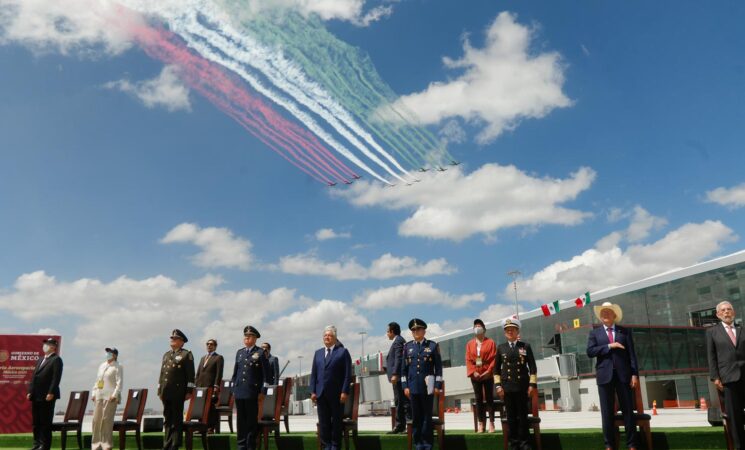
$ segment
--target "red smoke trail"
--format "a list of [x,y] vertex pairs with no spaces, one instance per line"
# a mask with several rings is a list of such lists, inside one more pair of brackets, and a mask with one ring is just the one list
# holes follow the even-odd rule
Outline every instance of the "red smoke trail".
[[[280,155],[301,170],[318,181],[331,184],[331,179],[345,181],[355,174],[323,147],[314,136],[301,127],[287,120],[261,100],[255,97],[215,65],[190,51],[172,34],[166,31],[140,26],[133,31],[147,54],[168,64],[173,64],[179,67],[184,81]],[[336,168],[342,171],[345,175],[340,174]]]

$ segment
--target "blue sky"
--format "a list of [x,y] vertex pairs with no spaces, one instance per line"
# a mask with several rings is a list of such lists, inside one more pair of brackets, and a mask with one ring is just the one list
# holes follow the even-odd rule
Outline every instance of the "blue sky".
[[[415,110],[432,133],[457,130],[447,148],[462,164],[442,173],[422,173],[422,183],[389,188],[367,177],[350,186],[326,187],[307,178],[211,104],[122,37],[99,32],[102,24],[83,14],[85,0],[64,11],[44,11],[40,3],[0,0],[7,13],[0,21],[0,209],[5,219],[0,224],[0,333],[60,332],[66,341],[67,389],[84,386],[107,344],[123,348],[122,360],[135,369],[131,383],[154,384],[158,353],[167,349],[167,333],[179,326],[193,339],[189,346],[201,356],[203,339],[216,335],[226,356],[236,350],[244,324],[257,325],[282,358],[294,361],[319,345],[323,325],[334,321],[353,353],[359,353],[358,331],[369,332],[367,350],[386,350],[385,323],[419,317],[432,324],[432,334],[469,326],[475,316],[498,320],[511,313],[508,269],[523,271],[519,286],[525,310],[552,300],[624,283],[742,249],[745,178],[742,174],[745,108],[744,7],[738,4],[576,3],[570,8],[555,2],[457,2],[410,0],[383,4],[351,0],[334,15],[322,9],[307,11],[290,0],[284,6],[327,18],[323,24],[337,38],[366,52],[385,82]],[[489,52],[488,30],[503,32],[502,37],[528,36],[528,46],[504,60]],[[528,94],[554,89],[550,100],[501,89],[500,67],[509,69]],[[33,17],[45,20],[64,18],[78,27],[66,34],[27,26]],[[452,97],[432,86],[466,85],[473,96]],[[377,7],[391,7],[379,20],[364,24],[364,15]],[[546,70],[551,80],[528,84],[538,70]],[[484,131],[501,119],[505,126],[484,139]],[[338,238],[317,239],[322,229],[331,229]],[[463,62],[459,68],[446,67],[443,57]],[[156,102],[146,105],[148,79]],[[464,38],[476,56],[465,57]],[[515,103],[496,112],[490,104]],[[552,60],[537,69],[535,58]],[[132,352],[147,356],[127,361]]]

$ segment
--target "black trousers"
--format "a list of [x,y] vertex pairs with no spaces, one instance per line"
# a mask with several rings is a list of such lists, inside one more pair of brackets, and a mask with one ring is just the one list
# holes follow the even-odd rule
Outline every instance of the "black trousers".
[[165,427],[163,450],[177,450],[180,446],[182,441],[184,404],[185,398],[178,398],[174,399],[168,398],[163,398],[164,429]]
[[410,394],[410,399],[412,415],[412,432],[413,442],[416,450],[431,450],[433,443],[433,435],[432,416],[434,396],[423,394]]
[[52,425],[54,414],[54,408],[56,400],[49,401],[43,400],[39,401],[35,400],[32,403],[32,426],[34,442],[34,448],[49,450],[51,446],[52,438]]
[[325,394],[317,398],[317,406],[319,426],[319,434],[323,450],[341,450],[341,445],[343,409],[344,405],[340,401],[340,396],[327,396]]
[[637,437],[636,424],[634,416],[634,408],[633,393],[629,384],[620,382],[615,371],[610,383],[598,385],[600,401],[603,433],[606,448],[614,448],[615,434],[614,417],[616,412],[615,407],[615,397],[618,397],[619,403],[624,419],[624,423],[626,435],[626,443],[627,447],[637,447]]
[[486,413],[489,412],[490,421],[494,423],[494,384],[493,377],[491,375],[485,379],[474,380],[472,377],[471,381],[475,396],[478,420],[483,423],[486,421]]
[[218,398],[216,395],[212,397],[210,404],[210,409],[208,415],[208,427],[219,431],[219,415],[217,409]]
[[237,415],[237,446],[238,450],[254,450],[257,448],[258,430],[258,398],[252,399],[235,399]]
[[725,407],[729,420],[729,432],[732,438],[735,449],[740,450],[745,446],[745,432],[742,430],[745,423],[743,416],[743,407],[745,407],[745,369],[742,369],[740,380],[736,382],[724,384],[724,391]]
[[504,396],[505,409],[507,416],[509,443],[512,448],[516,449],[530,448],[529,443],[528,406],[528,399],[527,390],[521,389],[516,391],[505,391]]
[[402,384],[400,381],[396,383],[392,383],[392,385],[394,396],[394,405],[396,409],[396,417],[394,429],[402,431],[406,429],[406,420],[411,418],[411,414],[409,400],[405,395],[403,389]]

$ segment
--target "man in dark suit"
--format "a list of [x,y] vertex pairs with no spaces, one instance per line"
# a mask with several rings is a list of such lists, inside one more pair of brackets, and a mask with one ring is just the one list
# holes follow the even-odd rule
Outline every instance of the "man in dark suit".
[[327,326],[324,331],[323,340],[325,346],[316,351],[313,359],[310,382],[311,400],[317,404],[320,438],[323,450],[341,450],[341,444],[343,409],[349,393],[352,373],[351,357],[347,349],[338,341],[336,326]]
[[216,352],[217,346],[217,340],[211,339],[206,342],[206,348],[207,354],[200,359],[196,374],[196,387],[213,387],[213,396],[211,402],[212,405],[208,416],[209,432],[214,433],[215,429],[219,427],[219,416],[216,409],[216,404],[219,397],[219,392],[223,375],[224,362],[224,358]]
[[257,449],[258,427],[258,408],[266,378],[268,363],[262,349],[255,344],[260,335],[257,329],[249,325],[244,328],[244,348],[237,351],[233,374],[231,379],[237,414],[237,450],[253,450]]
[[386,357],[386,373],[388,380],[392,385],[394,396],[394,403],[396,410],[396,420],[393,430],[388,433],[393,434],[403,433],[406,428],[406,418],[410,417],[409,406],[409,402],[403,392],[402,384],[400,381],[402,365],[403,349],[406,341],[401,335],[401,329],[399,324],[395,322],[388,323],[387,334],[388,339],[393,341]]
[[58,341],[51,337],[43,341],[43,348],[44,356],[38,359],[35,370],[28,388],[27,399],[31,401],[34,445],[32,450],[49,450],[51,446],[52,434],[52,425],[56,400],[61,396],[59,387],[63,369],[63,362],[57,353]]
[[163,355],[158,387],[158,395],[163,405],[164,425],[165,429],[163,450],[178,450],[181,444],[184,417],[183,413],[185,401],[189,400],[193,394],[195,373],[193,354],[182,347],[189,340],[180,329],[173,329],[170,338],[170,350]]
[[745,441],[743,409],[745,405],[745,341],[742,336],[742,328],[735,325],[735,310],[729,301],[722,301],[716,307],[717,316],[722,322],[707,329],[706,342],[710,377],[718,389],[724,393],[725,408],[730,421],[729,431],[732,438],[735,449],[740,450],[745,447]]
[[622,321],[622,311],[619,305],[606,302],[594,308],[595,313],[602,323],[600,327],[594,328],[588,337],[587,354],[590,358],[596,358],[596,377],[600,400],[603,431],[606,449],[613,449],[615,438],[614,420],[615,410],[615,395],[617,395],[623,415],[628,448],[634,450],[637,446],[637,436],[634,415],[634,403],[633,390],[638,386],[638,366],[631,331],[616,324]]
[[271,344],[265,341],[262,345],[263,350],[268,362],[268,369],[267,376],[268,374],[267,384],[272,385],[278,385],[280,372],[278,358],[271,354]]

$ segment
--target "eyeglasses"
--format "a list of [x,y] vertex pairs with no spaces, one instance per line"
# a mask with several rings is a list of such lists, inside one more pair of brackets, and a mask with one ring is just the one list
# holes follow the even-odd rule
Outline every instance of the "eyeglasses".
[[217,344],[210,342],[206,343],[207,346],[214,346]]

